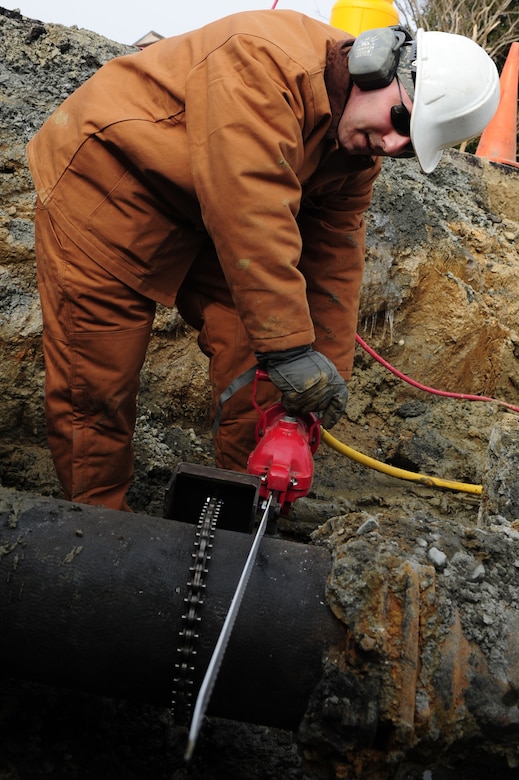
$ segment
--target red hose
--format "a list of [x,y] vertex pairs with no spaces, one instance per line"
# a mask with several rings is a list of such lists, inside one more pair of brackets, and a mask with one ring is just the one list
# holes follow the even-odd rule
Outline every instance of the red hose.
[[417,388],[435,395],[470,401],[476,401],[495,402],[515,412],[519,412],[519,407],[500,400],[484,396],[450,392],[431,388],[412,379],[396,369],[371,348],[357,333],[356,335],[356,342],[360,345],[378,362],[399,378],[411,385]]

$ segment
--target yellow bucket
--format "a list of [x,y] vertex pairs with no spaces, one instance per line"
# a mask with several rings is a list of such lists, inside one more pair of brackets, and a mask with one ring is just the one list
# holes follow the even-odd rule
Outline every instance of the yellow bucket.
[[390,0],[337,0],[331,11],[330,24],[335,27],[356,36],[366,30],[399,24],[399,16],[397,11]]

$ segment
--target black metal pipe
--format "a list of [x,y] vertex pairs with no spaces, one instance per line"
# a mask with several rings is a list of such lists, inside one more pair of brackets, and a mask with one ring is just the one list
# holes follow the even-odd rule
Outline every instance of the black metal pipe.
[[[194,526],[185,523],[13,493],[3,499],[0,528],[0,668],[7,676],[169,706],[175,663],[194,540]],[[210,704],[209,714],[284,728],[295,728],[303,717],[309,697],[322,676],[322,658],[326,651],[344,640],[344,629],[325,603],[324,589],[330,566],[329,552],[322,548],[265,538],[245,595]],[[201,612],[200,634],[193,690],[200,685],[251,543],[251,535],[217,529],[207,579],[206,599]]]

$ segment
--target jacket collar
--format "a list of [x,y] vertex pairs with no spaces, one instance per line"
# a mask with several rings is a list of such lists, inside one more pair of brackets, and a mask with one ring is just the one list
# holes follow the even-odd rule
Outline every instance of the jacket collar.
[[337,42],[329,51],[326,63],[324,77],[332,114],[332,120],[325,137],[336,140],[338,125],[351,90],[351,81],[348,66],[348,54],[355,39],[351,38]]

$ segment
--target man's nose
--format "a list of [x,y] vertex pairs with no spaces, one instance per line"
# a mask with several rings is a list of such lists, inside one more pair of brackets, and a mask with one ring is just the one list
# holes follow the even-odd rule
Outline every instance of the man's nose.
[[401,135],[393,130],[385,136],[385,147],[386,153],[390,156],[398,156],[406,152],[412,151],[410,140],[410,137]]

